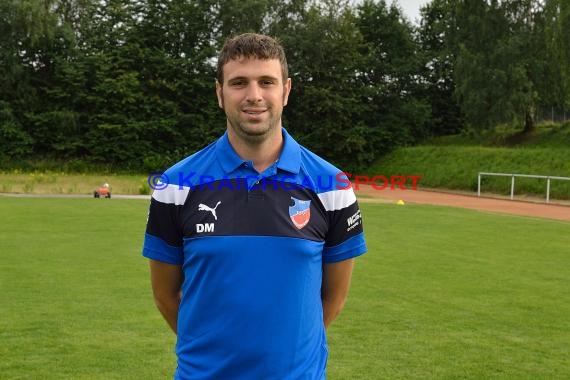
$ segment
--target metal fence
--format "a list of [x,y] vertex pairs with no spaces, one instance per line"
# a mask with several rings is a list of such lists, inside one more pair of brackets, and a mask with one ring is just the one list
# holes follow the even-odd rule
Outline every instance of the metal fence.
[[551,180],[565,180],[570,181],[570,177],[547,176],[541,175],[514,174],[502,173],[496,173],[480,172],[478,175],[478,187],[477,196],[480,197],[481,195],[481,179],[483,175],[492,176],[496,176],[511,177],[511,182],[510,199],[514,200],[515,180],[516,177],[529,178],[546,179],[546,203],[550,203],[550,188]]
[[535,122],[543,122],[547,121],[556,122],[563,122],[570,121],[570,110],[558,107],[541,107],[536,111],[535,118]]

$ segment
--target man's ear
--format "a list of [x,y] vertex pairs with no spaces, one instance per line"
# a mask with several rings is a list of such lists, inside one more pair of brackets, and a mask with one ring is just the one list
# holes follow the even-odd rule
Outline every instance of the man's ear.
[[218,103],[219,107],[223,109],[223,102],[222,89],[223,89],[221,84],[216,80],[216,94],[218,99]]
[[284,106],[286,106],[288,102],[288,98],[291,90],[292,82],[291,78],[287,78],[287,79],[284,85],[283,105]]

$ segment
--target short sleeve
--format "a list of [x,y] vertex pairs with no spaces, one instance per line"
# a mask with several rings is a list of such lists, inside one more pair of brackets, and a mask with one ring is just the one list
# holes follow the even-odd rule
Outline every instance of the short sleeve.
[[160,193],[169,191],[169,188],[162,190],[156,190],[151,199],[146,230],[143,247],[142,254],[145,257],[170,264],[179,265],[183,264],[183,242],[179,219],[180,210],[182,205],[174,199],[169,199],[168,194]]
[[319,194],[319,198],[327,213],[328,229],[325,239],[325,245],[323,255],[323,262],[330,263],[346,260],[361,255],[367,251],[363,230],[362,216],[354,193],[351,187],[338,189]]

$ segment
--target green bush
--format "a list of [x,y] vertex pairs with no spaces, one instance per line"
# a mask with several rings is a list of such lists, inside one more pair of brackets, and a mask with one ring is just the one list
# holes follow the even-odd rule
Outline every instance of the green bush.
[[139,188],[139,195],[150,195],[152,191],[148,183],[146,181],[142,183]]

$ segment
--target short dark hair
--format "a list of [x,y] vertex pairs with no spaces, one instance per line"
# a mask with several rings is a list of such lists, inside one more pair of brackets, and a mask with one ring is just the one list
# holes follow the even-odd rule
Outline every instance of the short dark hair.
[[280,60],[283,80],[285,82],[288,77],[288,69],[286,57],[283,47],[278,40],[269,36],[253,33],[245,33],[231,38],[226,41],[218,57],[217,66],[217,81],[223,85],[223,66],[231,60],[242,58],[254,58],[263,60],[276,59]]

